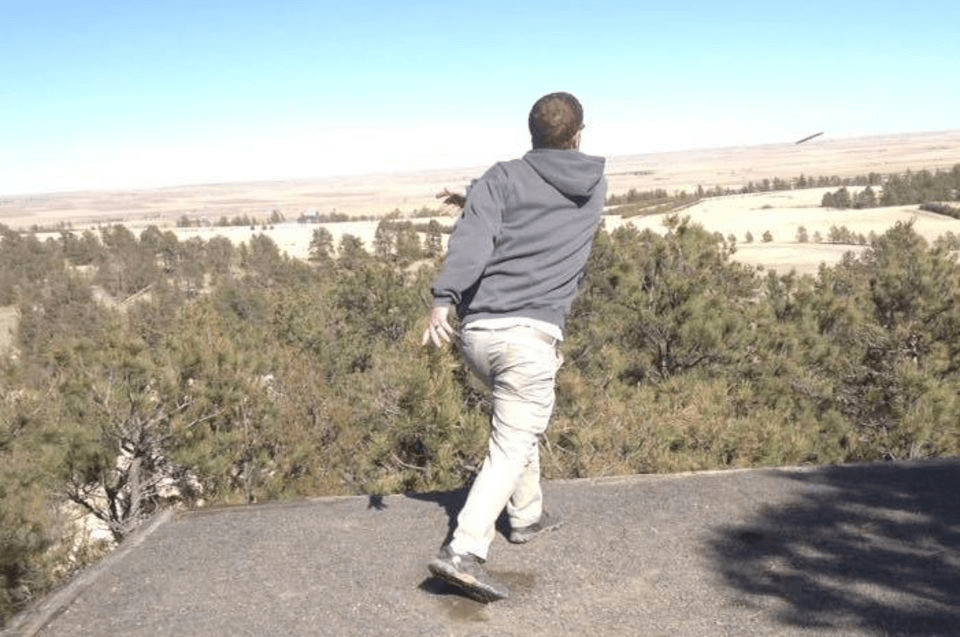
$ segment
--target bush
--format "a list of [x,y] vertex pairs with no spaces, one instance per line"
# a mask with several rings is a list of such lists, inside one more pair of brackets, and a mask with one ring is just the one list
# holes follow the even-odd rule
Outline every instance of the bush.
[[960,219],[960,208],[959,208],[945,204],[931,203],[927,203],[919,206],[920,210],[932,212],[949,216],[956,219]]

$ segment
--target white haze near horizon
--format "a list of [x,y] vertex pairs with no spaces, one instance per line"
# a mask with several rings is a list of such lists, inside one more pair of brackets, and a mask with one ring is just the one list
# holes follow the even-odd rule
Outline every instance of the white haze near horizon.
[[[525,140],[517,144],[515,131],[482,130],[461,132],[457,140],[466,150],[444,148],[442,141],[450,136],[446,131],[382,130],[356,131],[355,137],[376,136],[384,146],[383,152],[373,158],[349,142],[351,133],[314,132],[294,138],[279,136],[267,138],[228,141],[193,147],[178,145],[100,147],[84,149],[55,159],[38,161],[35,171],[25,162],[18,166],[29,174],[20,179],[19,185],[0,192],[0,196],[13,197],[86,191],[121,191],[208,184],[315,179],[356,175],[401,174],[432,170],[475,169],[522,155],[529,147]],[[662,134],[634,152],[616,139],[583,142],[582,151],[612,159],[659,153],[759,146],[768,144],[793,143],[797,139],[762,139],[748,140],[718,137],[711,144],[709,135],[690,133],[699,129],[688,125],[682,128],[689,134],[676,138]],[[441,141],[430,145],[425,136],[431,132]],[[424,150],[411,156],[406,150],[417,146]],[[908,134],[934,131],[895,131],[894,134]],[[849,138],[870,137],[865,134],[845,136]],[[48,179],[48,171],[55,173],[56,179]],[[825,135],[820,139],[836,139]]]
[[[131,140],[92,139],[72,146],[66,145],[54,156],[25,152],[14,162],[0,158],[0,169],[14,185],[0,192],[3,196],[61,191],[141,189],[170,186],[268,180],[281,180],[476,167],[519,156],[529,149],[529,136],[522,111],[514,125],[464,126],[423,125],[278,128],[240,132],[213,126],[208,130],[195,129],[161,139],[140,138]],[[757,120],[719,121],[704,119],[693,121],[665,118],[641,122],[612,119],[623,116],[612,108],[607,120],[603,103],[589,111],[581,151],[606,157],[791,142],[818,131],[796,127],[781,130],[757,127]],[[879,131],[883,133],[909,133],[922,131]],[[857,131],[856,137],[873,132]]]

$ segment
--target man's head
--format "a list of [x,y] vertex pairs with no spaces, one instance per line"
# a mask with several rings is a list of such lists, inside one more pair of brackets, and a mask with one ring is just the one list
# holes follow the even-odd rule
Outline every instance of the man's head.
[[528,122],[533,148],[574,149],[579,148],[580,132],[583,127],[583,108],[575,96],[565,92],[555,92],[542,97],[533,105],[528,118]]

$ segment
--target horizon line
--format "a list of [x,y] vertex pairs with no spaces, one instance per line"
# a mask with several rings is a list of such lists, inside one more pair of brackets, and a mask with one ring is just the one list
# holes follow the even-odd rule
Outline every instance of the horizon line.
[[[0,206],[36,197],[54,197],[100,193],[120,193],[145,192],[191,188],[225,187],[257,184],[261,185],[300,182],[318,182],[335,179],[354,178],[358,179],[380,176],[418,175],[437,172],[484,169],[493,163],[485,164],[468,164],[408,170],[381,170],[361,171],[312,176],[238,179],[210,181],[191,181],[149,186],[70,188],[19,192],[0,192]],[[787,140],[780,142],[694,147],[677,149],[603,155],[608,161],[650,156],[772,147],[794,147],[799,143],[795,140]],[[817,144],[839,141],[893,137],[933,135],[960,132],[960,127],[951,129],[912,131],[893,133],[874,133],[833,137],[820,133],[809,138],[811,142],[815,139]]]

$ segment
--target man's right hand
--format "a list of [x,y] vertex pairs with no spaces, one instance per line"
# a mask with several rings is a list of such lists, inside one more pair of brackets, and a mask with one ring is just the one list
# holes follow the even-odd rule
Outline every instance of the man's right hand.
[[422,341],[422,345],[426,345],[430,342],[437,347],[441,347],[444,341],[448,343],[451,342],[451,338],[454,334],[454,330],[449,322],[450,305],[434,306],[431,312],[429,326],[423,335]]

